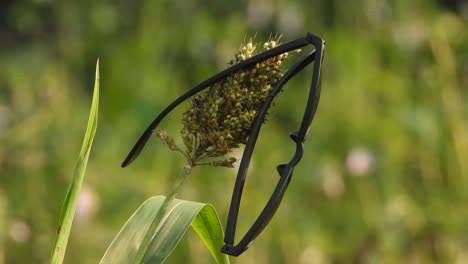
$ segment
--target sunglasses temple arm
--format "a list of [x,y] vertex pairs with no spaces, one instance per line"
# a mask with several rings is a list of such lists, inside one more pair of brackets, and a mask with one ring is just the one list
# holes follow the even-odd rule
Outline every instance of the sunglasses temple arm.
[[[276,95],[280,92],[282,87],[295,75],[316,59],[316,49],[305,56],[291,68],[275,86],[268,96],[256,118],[252,127],[244,152],[240,165],[231,203],[224,241],[226,245],[223,248],[223,252],[229,254],[236,253],[231,250],[234,240],[234,235],[236,230],[240,201],[247,172],[253,152],[253,150],[268,109]],[[257,236],[260,230],[259,229],[265,221],[273,205],[273,198],[277,193],[278,188],[281,184],[278,184],[277,188],[259,217],[246,235],[237,246],[234,247],[239,254],[247,249],[249,241]],[[295,159],[299,151],[302,156],[302,145],[296,152]],[[296,164],[298,161],[293,159]]]
[[309,44],[306,36],[286,43],[274,48],[254,56],[246,60],[232,66],[211,77],[199,84],[193,87],[174,101],[161,112],[151,123],[146,129],[137,141],[121,165],[123,167],[127,166],[137,158],[151,136],[154,130],[159,124],[170,112],[187,99],[199,92],[220,81],[235,72],[242,69],[253,65],[257,63],[286,52],[301,48]]
[[303,117],[300,128],[295,138],[292,138],[297,142],[304,142],[306,136],[316,111],[320,97],[320,93],[321,71],[324,52],[325,42],[321,39],[311,34],[307,37],[309,37],[315,47],[315,62],[313,70],[311,85],[310,91]]

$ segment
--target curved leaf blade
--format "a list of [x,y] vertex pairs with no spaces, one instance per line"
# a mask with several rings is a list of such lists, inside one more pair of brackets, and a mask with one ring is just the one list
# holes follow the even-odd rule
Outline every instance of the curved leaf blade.
[[[229,263],[228,257],[222,254],[219,249],[223,238],[223,232],[218,219],[216,212],[212,206],[207,204],[175,199],[157,230],[152,241],[144,257],[143,263],[163,263],[175,248],[187,230],[189,226],[195,222],[195,230],[200,234],[199,230],[203,230],[202,240],[207,246],[217,263]],[[100,264],[115,263],[133,263],[141,241],[165,198],[164,196],[157,196],[151,198],[146,201],[137,209],[114,239],[101,260]],[[219,241],[210,241],[219,238]],[[220,232],[213,234],[209,232]]]
[[207,247],[210,252],[217,263],[229,263],[229,259],[227,255],[221,253],[220,250],[224,244],[223,242],[224,236],[223,230],[217,214],[215,209],[211,206],[205,206],[199,213],[192,223],[192,227],[197,233]]

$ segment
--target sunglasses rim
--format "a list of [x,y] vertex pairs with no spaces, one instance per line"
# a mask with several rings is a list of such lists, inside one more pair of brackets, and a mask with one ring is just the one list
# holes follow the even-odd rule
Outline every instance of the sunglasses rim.
[[[304,116],[299,131],[291,133],[290,136],[297,143],[296,153],[292,160],[286,166],[290,165],[290,172],[282,176],[278,185],[287,178],[287,182],[284,186],[284,191],[280,193],[277,209],[292,176],[293,168],[300,160],[302,156],[302,147],[318,103],[320,92],[319,79],[320,81],[320,72],[323,56],[323,52],[325,41],[319,37],[307,32],[305,37],[298,38],[256,55],[246,60],[236,64],[214,75],[188,90],[177,98],[164,109],[156,117],[144,131],[125,158],[121,165],[122,167],[126,167],[136,159],[144,148],[149,139],[161,121],[173,110],[182,103],[196,94],[206,89],[237,71],[254,65],[269,58],[310,45],[315,47],[315,52],[319,51],[319,58],[314,58],[314,76],[312,80],[311,92],[314,85],[316,97],[312,98],[310,93]],[[229,212],[228,222],[226,226],[225,241],[226,244],[220,251],[230,255],[236,256],[244,252],[253,241],[261,232],[275,214],[276,210],[269,210],[272,212],[264,224],[258,225],[256,233],[249,231],[237,245],[232,245],[234,240],[237,219],[239,208],[233,208],[233,201],[237,195],[240,202],[242,191],[236,194],[236,185],[238,185],[239,177],[243,177],[245,181],[246,174],[251,157],[254,145],[253,143],[248,159],[247,166],[244,165],[244,171],[240,173],[242,165],[247,163],[241,161],[241,165],[238,174]],[[255,235],[248,242],[242,242],[249,232]],[[233,210],[237,210],[234,223],[231,215]],[[300,71],[306,66],[312,62],[298,68],[296,73]],[[285,79],[285,84],[295,73]],[[242,159],[243,161],[246,157],[245,149]],[[224,252],[225,247],[233,249]],[[259,130],[261,124],[257,124]],[[299,148],[301,151],[299,156],[298,152]],[[246,244],[243,248],[239,246]],[[295,162],[291,167],[291,162]],[[259,134],[256,133],[255,138]],[[293,67],[299,63],[296,63]]]
[[[323,58],[324,42],[321,38],[308,33],[306,37],[310,44],[316,47],[314,51],[305,56],[312,60],[308,62],[304,59],[292,66],[293,68],[304,61],[304,65],[299,65],[296,70],[286,77],[284,82],[277,85],[278,91],[285,84],[298,72],[313,62],[314,68],[308,100],[302,122],[299,131],[290,133],[291,138],[296,142],[296,152],[294,156],[288,164],[279,165],[278,168],[282,167],[282,170],[278,169],[281,177],[267,203],[262,211],[253,224],[239,241],[235,246],[234,241],[236,230],[237,220],[240,208],[240,200],[242,196],[243,186],[246,179],[248,167],[256,140],[263,118],[259,114],[254,122],[253,126],[257,125],[257,129],[252,131],[245,149],[239,170],[237,176],[230,207],[228,221],[226,227],[225,244],[220,251],[226,254],[237,256],[244,252],[269,223],[276,212],[292,177],[294,168],[302,157],[303,151],[303,145],[317,108],[320,95],[320,80],[321,66]],[[263,108],[268,109],[270,102],[265,102]],[[269,98],[272,100],[276,94]],[[245,162],[248,165],[242,166]]]

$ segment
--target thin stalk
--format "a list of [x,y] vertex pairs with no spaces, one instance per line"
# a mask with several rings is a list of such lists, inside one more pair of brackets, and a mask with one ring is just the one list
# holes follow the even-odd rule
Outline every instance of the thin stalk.
[[138,264],[142,263],[143,259],[148,248],[156,231],[161,223],[162,220],[166,214],[168,209],[171,205],[187,176],[190,174],[192,167],[191,165],[185,165],[183,169],[176,180],[171,189],[164,200],[160,208],[147,231],[143,239],[137,252],[133,263]]

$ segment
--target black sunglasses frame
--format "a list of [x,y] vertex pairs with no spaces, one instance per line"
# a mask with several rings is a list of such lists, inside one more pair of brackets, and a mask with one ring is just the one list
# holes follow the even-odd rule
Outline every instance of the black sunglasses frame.
[[[245,60],[226,69],[193,87],[170,104],[157,116],[140,137],[120,166],[125,167],[135,160],[142,150],[158,125],[170,112],[183,102],[201,91],[222,80],[237,71],[254,65],[265,60],[287,52],[299,49],[311,44],[315,49],[303,57],[291,67],[275,85],[263,104],[254,121],[241,160],[233,192],[225,234],[224,245],[220,251],[233,256],[238,256],[246,250],[263,230],[270,221],[277,209],[292,177],[293,170],[303,156],[303,145],[318,105],[320,94],[320,77],[325,43],[323,39],[308,32],[306,36],[283,44]],[[238,244],[234,246],[234,240],[241,198],[246,177],[255,145],[262,125],[268,110],[273,100],[287,82],[295,75],[313,62],[314,64],[312,78],[307,104],[299,130],[289,134],[291,138],[296,144],[296,151],[292,159],[286,164],[282,164],[277,166],[280,179],[274,191],[266,205],[252,226]]]

